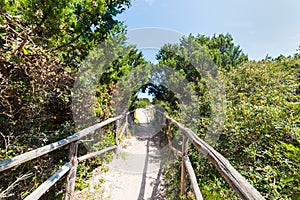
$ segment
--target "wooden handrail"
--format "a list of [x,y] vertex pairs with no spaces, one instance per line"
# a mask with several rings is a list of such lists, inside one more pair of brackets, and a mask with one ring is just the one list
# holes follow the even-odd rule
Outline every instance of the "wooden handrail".
[[[75,179],[76,175],[76,169],[77,163],[115,149],[118,147],[118,139],[124,132],[128,125],[127,116],[130,112],[107,120],[82,130],[73,135],[61,140],[45,146],[20,155],[13,158],[7,159],[0,162],[0,172],[8,169],[28,161],[39,157],[71,143],[69,155],[70,162],[68,162],[54,174],[37,188],[35,191],[25,198],[25,200],[33,200],[38,199],[51,187],[65,174],[69,171],[68,180],[69,190],[66,191],[70,193],[66,195],[66,199],[71,199],[74,192]],[[212,147],[202,140],[193,132],[189,129],[185,127],[175,120],[165,114],[166,119],[170,120],[174,124],[183,132],[182,158],[181,181],[181,194],[185,194],[185,188],[186,171],[188,172],[196,199],[201,200],[203,199],[198,185],[196,177],[188,156],[188,140],[192,142],[192,144],[210,160],[223,177],[242,199],[251,200],[265,200],[260,194],[251,184],[247,182],[245,178],[235,170],[226,158],[225,158]],[[77,158],[77,141],[100,128],[113,122],[117,121],[116,126],[117,128],[115,138],[117,145],[109,147],[100,151],[94,152]],[[121,131],[120,135],[118,135],[119,125],[119,121],[122,117],[126,116],[126,121]]]
[[186,192],[186,182],[185,184],[186,176],[186,172],[185,168],[184,157],[187,155],[188,151],[188,138],[185,136],[183,136],[182,150],[181,165],[181,185],[180,183],[181,191],[181,195],[185,194]]
[[90,153],[91,154],[87,154],[78,158],[78,162],[82,162],[83,161],[97,156],[109,151],[115,150],[117,147],[116,145],[109,147],[99,151]]
[[166,118],[176,125],[180,129],[182,130],[184,134],[193,144],[200,152],[205,155],[207,159],[209,159],[229,185],[232,187],[241,198],[247,200],[265,200],[256,189],[240,174],[236,171],[226,158],[225,158],[208,144],[202,140],[194,133],[189,129],[185,127],[175,120],[170,117],[166,115]]
[[121,119],[125,115],[119,115],[119,116],[112,118],[106,120],[102,122],[89,127],[82,130],[73,135],[56,142],[53,143],[28,152],[17,156],[12,158],[7,159],[0,162],[0,172],[8,169],[26,162],[34,159],[51,152],[68,144],[75,142],[100,128],[117,120]]
[[[127,121],[127,115],[132,112],[129,112],[122,115],[112,118],[106,120],[102,122],[89,127],[82,130],[73,135],[53,143],[45,146],[17,156],[9,159],[4,160],[0,162],[0,172],[21,164],[34,159],[58,149],[68,144],[72,144],[69,147],[69,158],[70,162],[68,162],[34,191],[25,198],[25,200],[34,200],[38,199],[60,179],[65,174],[70,171],[67,178],[67,186],[65,200],[69,200],[73,198],[74,193],[76,174],[77,163],[84,160],[88,159],[112,150],[116,149],[118,144],[118,131],[115,138],[117,145],[112,146],[107,148],[100,151],[94,152],[77,158],[77,150],[78,146],[77,141],[100,128],[113,122],[117,120],[117,129],[119,125],[119,120],[125,116]],[[125,124],[126,127],[129,124]]]
[[188,156],[186,155],[183,160],[184,160],[185,167],[189,175],[191,182],[192,187],[196,198],[196,200],[203,200],[203,198],[198,185],[195,173],[192,166]]
[[51,187],[64,175],[68,172],[72,165],[70,162],[68,162],[54,174],[37,188],[37,189],[27,196],[24,200],[36,200],[38,199]]
[[[56,172],[29,195],[23,200],[36,200],[38,199],[49,189],[64,175],[69,171],[72,166],[71,162],[66,162],[65,165]],[[102,154],[115,149],[118,147],[115,144],[114,146],[106,148],[100,151],[89,154],[79,157],[78,158],[78,162],[82,162],[83,161]]]
[[[126,114],[125,121],[125,122],[119,136],[119,138],[123,138],[122,137],[126,130],[128,126],[128,117]],[[127,131],[128,133],[128,130]]]

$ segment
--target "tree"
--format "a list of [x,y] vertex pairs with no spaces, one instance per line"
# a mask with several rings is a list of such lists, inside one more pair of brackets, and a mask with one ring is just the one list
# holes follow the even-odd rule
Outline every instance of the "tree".
[[[188,37],[182,38],[180,45],[178,47],[170,47],[175,49],[181,47],[187,49],[187,55],[192,56],[196,48],[197,49],[201,49],[211,56],[217,67],[229,70],[232,68],[236,67],[243,62],[248,60],[248,56],[244,54],[239,45],[234,44],[232,36],[229,34],[224,35],[223,33],[219,35],[213,35],[211,38],[207,36],[203,35],[196,35],[198,36],[189,35]],[[166,57],[166,52],[170,46],[166,46],[162,48],[157,58],[161,60]],[[201,59],[205,59],[202,56]]]
[[26,0],[13,1],[7,0],[2,2],[1,17],[6,23],[13,22],[14,25],[10,26],[16,28],[16,33],[19,33],[19,38],[23,41],[19,41],[19,45],[12,49],[11,42],[7,44],[6,52],[11,52],[15,54],[23,48],[29,52],[33,45],[42,46],[42,48],[63,58],[65,63],[74,67],[87,55],[89,50],[96,46],[100,42],[109,36],[111,29],[120,23],[113,18],[131,5],[129,0],[108,1],[100,0],[96,1],[92,0],[81,1],[77,0],[68,1],[50,0],[39,1],[37,0],[30,1]]
[[[274,60],[264,60],[260,62],[248,61],[238,46],[234,45],[231,36],[227,35],[214,36],[211,38],[199,35],[195,37],[191,35],[182,39],[180,44],[174,45],[165,45],[160,51],[157,57],[161,64],[183,72],[186,78],[192,85],[198,96],[200,118],[196,122],[199,128],[197,134],[206,141],[205,133],[209,131],[209,127],[218,131],[220,137],[213,147],[227,158],[240,173],[256,188],[266,197],[272,199],[296,199],[299,195],[299,175],[298,171],[299,165],[299,127],[299,105],[295,102],[299,102],[299,83],[299,60],[297,56],[287,58],[283,56]],[[208,199],[233,199],[237,198],[226,182],[222,179],[213,166],[200,157],[196,148],[190,147],[189,154],[192,164],[195,169],[203,196]],[[175,163],[166,170],[166,178],[170,180],[168,189],[172,190],[171,194],[175,194],[175,199],[178,180],[176,171],[181,163]],[[214,90],[217,92],[224,92],[224,99],[226,93],[226,109],[215,105],[223,105],[214,102],[222,102],[222,97],[215,100],[214,92],[209,92],[218,84],[218,76],[223,85],[223,90]],[[222,112],[222,108],[227,112],[221,116],[221,120],[226,118],[222,127],[217,124],[218,120],[213,123],[214,115]],[[180,121],[186,117],[180,116],[178,120]]]
[[[129,0],[108,1],[104,0],[73,0],[69,1],[49,0],[5,0],[0,2],[0,114],[0,131],[2,139],[0,141],[0,160],[14,156],[34,148],[39,147],[70,135],[75,131],[73,123],[71,108],[71,95],[75,78],[80,64],[87,56],[89,51],[114,34],[123,33],[124,25],[114,18],[131,5]],[[14,198],[16,199],[36,188],[35,182],[40,183],[52,172],[46,167],[53,166],[60,167],[52,161],[65,160],[65,152],[56,151],[55,158],[49,154],[37,162],[32,162],[19,166],[17,170],[1,174],[3,178],[0,182],[0,188],[7,188],[9,184],[13,182],[14,177],[31,170],[38,176],[31,177],[26,181],[19,183],[19,188],[23,191],[14,191]],[[57,193],[54,189],[47,194],[53,199]],[[42,176],[37,172],[41,169],[48,172]]]
[[0,116],[1,126],[0,130],[4,135],[13,137],[19,135],[30,134],[34,132],[41,132],[59,129],[60,125],[71,118],[70,106],[71,102],[69,96],[72,89],[77,69],[80,63],[88,54],[89,50],[93,48],[106,39],[113,32],[122,32],[123,25],[113,18],[131,4],[128,0],[108,1],[100,0],[96,1],[92,0],[83,1],[75,0],[70,1],[48,0],[38,1],[40,0],[19,0],[17,1],[7,0],[1,2],[0,20],[1,24],[0,35],[0,57],[1,67],[0,71],[1,93],[0,99],[1,107],[1,112]]
[[214,61],[219,68],[223,68],[227,70],[229,70],[232,68],[236,67],[243,62],[248,60],[248,57],[244,54],[240,48],[240,46],[234,44],[232,36],[229,34],[223,35],[225,34],[222,34],[218,35],[213,35],[213,37],[209,38],[203,35],[198,35],[196,38],[197,42],[204,46],[207,46],[209,50],[208,51],[211,56],[212,56]]

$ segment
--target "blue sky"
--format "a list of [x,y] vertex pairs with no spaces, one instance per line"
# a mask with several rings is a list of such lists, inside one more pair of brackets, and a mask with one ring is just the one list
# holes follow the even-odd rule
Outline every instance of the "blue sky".
[[[225,0],[184,0],[132,0],[132,6],[117,18],[126,22],[129,31],[137,28],[152,27],[164,28],[174,30],[186,35],[190,33],[195,34],[203,34],[207,36],[212,36],[213,34],[230,33],[233,37],[236,44],[240,45],[244,52],[248,54],[249,58],[259,60],[264,58],[268,54],[273,57],[277,57],[281,54],[286,55],[293,55],[300,45],[300,0]],[[148,50],[143,51],[148,57],[155,54],[155,50]]]

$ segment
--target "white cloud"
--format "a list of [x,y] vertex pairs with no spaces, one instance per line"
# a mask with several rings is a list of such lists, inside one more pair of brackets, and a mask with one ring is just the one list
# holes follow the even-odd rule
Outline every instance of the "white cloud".
[[155,3],[156,0],[145,0],[145,2],[151,6]]

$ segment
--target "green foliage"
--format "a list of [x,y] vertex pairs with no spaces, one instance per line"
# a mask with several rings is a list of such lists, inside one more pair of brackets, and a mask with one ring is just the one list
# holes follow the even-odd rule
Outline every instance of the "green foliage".
[[[299,63],[299,59],[292,58],[288,59],[284,58],[279,62],[250,62],[231,70],[230,73],[224,71],[222,75],[226,90],[227,108],[225,129],[218,142],[217,148],[246,178],[256,188],[268,199],[297,199],[299,196],[299,161],[292,155],[296,155],[299,150],[299,129],[297,124],[299,124],[299,94],[295,93],[299,85],[296,75],[298,70],[294,66]],[[210,173],[215,173],[205,167]],[[210,183],[210,187],[215,188]]]
[[[75,112],[75,116],[81,116],[77,123],[81,123],[83,127],[89,126],[96,122],[101,121],[113,116],[121,114],[128,110],[129,101],[131,96],[128,97],[128,94],[133,94],[133,91],[138,89],[135,87],[128,87],[129,78],[132,70],[145,64],[145,60],[142,58],[142,54],[136,50],[133,46],[120,45],[125,42],[125,29],[121,29],[123,30],[111,36],[98,47],[90,51],[90,53],[80,70],[80,75],[76,81],[75,86],[76,90],[73,96],[73,104],[76,109]],[[96,119],[94,115],[94,111],[96,115]]]
[[[233,160],[235,165],[243,169],[243,174],[267,197],[271,199],[295,199],[299,194],[299,174],[297,170],[299,163],[294,157],[288,156],[292,152],[296,154],[299,147],[299,129],[297,124],[299,124],[299,96],[296,92],[299,87],[299,82],[297,79],[297,68],[294,67],[299,65],[299,59],[293,58],[282,58],[281,60],[273,63],[269,61],[265,61],[257,63],[250,62],[236,69],[232,70],[230,74],[224,74],[224,81],[226,84],[227,106],[227,120],[223,143],[219,147],[223,153]],[[290,184],[281,180],[291,180]]]
[[[194,63],[190,60],[186,61],[174,54],[174,52],[178,52],[179,48],[183,48],[184,53],[188,58],[193,59],[200,59],[208,61],[206,53],[211,57],[212,61],[216,64],[217,67],[224,69],[229,70],[236,67],[240,64],[248,60],[248,58],[242,51],[239,46],[234,44],[232,36],[229,34],[225,35],[221,34],[219,35],[215,35],[211,38],[203,35],[198,35],[196,36],[190,35],[181,39],[181,43],[178,45],[167,45],[163,47],[157,57],[158,59],[163,60],[171,60],[174,58],[172,62],[168,64],[181,61],[179,66],[177,63],[177,68],[187,64]],[[199,77],[199,72],[189,66],[185,66],[184,70],[187,74],[189,79]]]
[[[259,62],[246,61],[247,57],[233,43],[230,35],[221,35],[210,38],[203,36],[190,36],[183,39],[179,45],[167,45],[162,48],[158,56],[160,63],[184,72],[187,80],[192,84],[199,97],[200,112],[203,120],[198,121],[198,135],[204,138],[204,133],[209,129],[210,119],[215,108],[218,113],[223,109],[213,107],[213,102],[210,98],[211,93],[207,93],[211,83],[207,74],[199,72],[193,67],[194,63],[198,63],[209,66],[213,65],[207,56],[207,52],[219,68],[226,95],[226,119],[224,129],[218,131],[221,135],[215,148],[230,161],[237,170],[256,188],[268,199],[299,199],[299,155],[299,101],[299,60],[298,56],[286,58],[282,56],[275,59],[270,59]],[[236,195],[228,185],[220,176],[213,166],[203,160],[196,149],[191,148],[189,154],[199,182],[200,188],[203,192],[204,197],[210,199],[238,199]],[[174,178],[170,184],[169,195],[180,194],[174,188],[178,183],[178,177],[169,173],[180,165],[169,167],[166,173],[168,179]],[[211,75],[216,72],[210,71]],[[206,67],[204,71],[210,69]]]
[[[115,20],[115,16],[131,5],[129,0],[108,1],[100,0],[73,0],[69,1],[51,0],[0,0],[0,90],[0,133],[3,138],[0,142],[0,160],[6,159],[65,137],[75,132],[74,124],[71,113],[71,96],[76,75],[80,63],[86,58],[92,68],[101,70],[102,75],[90,92],[94,92],[97,96],[92,103],[92,111],[99,121],[109,118],[115,113],[123,112],[122,108],[113,109],[114,105],[130,105],[130,110],[151,104],[146,99],[138,100],[136,95],[138,91],[147,91],[155,96],[153,103],[162,105],[168,114],[193,126],[199,136],[203,138],[210,127],[218,133],[222,133],[215,148],[227,158],[240,173],[268,199],[299,199],[300,193],[299,159],[300,155],[299,102],[299,76],[300,58],[298,53],[293,57],[280,56],[275,59],[269,58],[260,62],[247,61],[247,57],[229,34],[210,37],[201,35],[184,37],[179,45],[165,45],[160,51],[157,57],[161,65],[154,66],[146,63],[141,54],[135,47],[124,45],[126,31],[123,24]],[[19,200],[39,186],[43,181],[66,162],[66,148],[31,162],[25,163],[7,173],[1,173],[0,192],[15,181],[15,177],[20,176],[29,171],[35,175],[21,182],[12,197]],[[194,167],[203,196],[208,199],[234,199],[238,198],[214,168],[201,157],[195,148],[190,148],[189,156]],[[175,161],[164,171],[167,181],[167,198],[177,199],[179,195],[180,161]],[[79,164],[77,188],[81,189],[87,186],[86,179],[90,177],[93,168],[112,158],[112,152],[103,157]],[[95,136],[96,143],[87,144],[94,150],[99,150],[115,144],[113,131],[117,128],[111,124]],[[221,105],[225,97],[211,98],[222,90],[217,87],[219,80],[223,82],[226,95],[226,119],[224,127],[218,127],[220,121],[211,118],[221,119],[225,117],[219,111],[225,110]],[[180,96],[172,91],[180,91],[193,92],[189,100],[197,104],[184,107],[180,107]],[[42,198],[62,198],[61,187],[65,182],[63,180]],[[161,68],[165,65],[176,71],[168,79],[172,84],[173,88],[168,85]],[[176,128],[171,127],[167,136],[177,141]],[[83,83],[98,71],[88,70],[82,78]],[[80,144],[79,154],[89,151]],[[193,112],[199,113],[199,119],[191,119]],[[100,44],[105,45],[93,51],[89,51]],[[123,96],[126,92],[132,94],[127,99]],[[180,83],[184,80],[188,81],[184,88]],[[193,199],[188,187],[188,199]],[[87,116],[86,123],[81,128],[87,126],[89,121]],[[216,79],[218,73],[221,73],[221,79]],[[200,65],[202,71],[197,70]],[[119,90],[126,87],[126,91]]]
[[49,0],[44,1],[34,0],[19,0],[15,2],[14,1],[6,0],[4,2],[3,11],[11,14],[15,16],[20,16],[20,18],[24,27],[31,26],[33,28],[28,36],[36,43],[45,47],[62,58],[69,65],[76,67],[79,61],[86,57],[89,50],[107,37],[112,29],[119,23],[114,17],[122,12],[126,8],[130,6],[130,1],[126,0],[114,1],[109,1],[99,0],[95,1],[91,0],[73,0],[69,1]]
[[151,104],[150,100],[147,98],[140,98],[142,99],[138,99],[138,100],[134,102],[133,109],[141,108],[145,108],[146,106]]
[[240,46],[234,44],[232,36],[230,34],[226,34],[226,35],[221,34],[219,35],[214,35],[213,37],[209,38],[203,35],[198,35],[196,39],[197,39],[198,42],[204,46],[207,46],[209,50],[208,49],[209,54],[213,57],[213,60],[218,67],[223,68],[227,70],[229,70],[232,68],[236,67],[243,62],[248,60],[248,57],[244,54],[240,48]]
[[[95,47],[113,34],[117,35],[125,27],[114,18],[131,4],[128,0],[109,1],[99,0],[74,0],[68,1],[48,0],[44,1],[34,0],[5,0],[0,2],[0,84],[1,93],[0,98],[0,130],[1,136],[0,145],[1,151],[0,160],[12,157],[63,138],[75,132],[71,109],[71,97],[74,80],[80,63],[88,54],[90,49]],[[57,160],[65,160],[66,154],[65,150],[55,152],[58,156],[43,157],[37,162],[21,165],[18,171],[12,171],[8,174],[5,172],[1,174],[0,188],[5,189],[13,182],[14,178],[29,171],[34,171],[37,175],[36,181],[20,183],[14,194],[13,198],[20,199],[22,194],[32,190],[53,172],[47,169],[57,169]],[[62,189],[61,185],[48,192],[45,198],[54,198]]]
[[2,95],[0,100],[2,105],[0,118],[4,125],[0,129],[1,132],[13,134],[11,136],[21,135],[30,132],[36,132],[51,131],[57,129],[60,124],[67,120],[71,120],[70,99],[76,70],[81,62],[88,54],[90,49],[96,46],[111,35],[113,31],[115,33],[122,30],[123,25],[113,18],[131,4],[127,0],[106,2],[102,0],[96,1],[59,1],[55,0],[37,1],[20,0],[16,1],[6,0],[1,2],[0,20],[2,25],[0,32],[0,52],[2,56],[0,57],[1,65],[0,78]]

